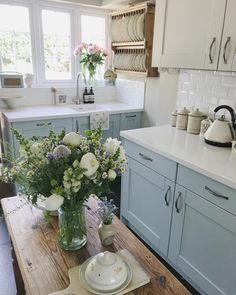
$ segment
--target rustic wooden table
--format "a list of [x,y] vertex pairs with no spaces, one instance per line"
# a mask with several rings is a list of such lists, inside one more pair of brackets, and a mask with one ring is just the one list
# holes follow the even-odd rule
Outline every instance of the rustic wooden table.
[[16,258],[18,263],[14,264],[17,282],[18,294],[25,294],[24,287],[27,294],[38,295],[45,295],[66,288],[69,284],[68,269],[83,263],[86,259],[102,251],[117,251],[124,248],[130,251],[136,258],[142,266],[151,277],[150,283],[127,294],[132,295],[166,295],[174,294],[185,295],[190,294],[187,290],[169,271],[143,244],[116,216],[114,220],[117,232],[113,245],[105,248],[101,244],[99,239],[97,230],[99,221],[95,213],[95,209],[97,202],[94,198],[90,198],[89,203],[91,210],[86,210],[87,236],[87,243],[82,249],[72,252],[63,251],[58,245],[57,240],[57,233],[58,229],[56,216],[51,218],[51,223],[46,222],[43,217],[42,211],[33,207],[23,199],[17,196],[1,200],[7,224]]

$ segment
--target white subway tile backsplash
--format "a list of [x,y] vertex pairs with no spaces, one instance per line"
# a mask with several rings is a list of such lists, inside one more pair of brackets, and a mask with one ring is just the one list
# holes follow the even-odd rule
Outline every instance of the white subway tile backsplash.
[[224,75],[222,78],[222,85],[234,87],[236,87],[236,74],[231,74],[233,75],[228,76],[230,75]]
[[229,91],[229,88],[225,86],[217,85],[213,85],[212,90],[212,94],[214,94],[222,96],[227,96]]
[[[218,105],[225,104],[230,106],[236,109],[236,73],[226,72],[201,71],[199,70],[181,70],[179,75],[178,94],[177,101],[176,105],[178,109],[185,106],[191,109],[199,108],[202,111],[214,115],[214,110]],[[228,112],[223,110],[218,113],[222,114],[228,117]]]

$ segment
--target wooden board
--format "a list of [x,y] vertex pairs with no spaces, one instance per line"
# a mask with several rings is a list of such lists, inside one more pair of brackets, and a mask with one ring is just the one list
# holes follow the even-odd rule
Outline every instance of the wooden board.
[[21,273],[24,281],[27,294],[38,295],[45,295],[60,290],[65,289],[69,284],[68,270],[73,267],[81,264],[88,258],[104,250],[115,251],[126,249],[134,256],[151,278],[150,283],[127,294],[134,295],[185,295],[190,294],[186,289],[168,270],[119,219],[115,217],[114,220],[117,232],[113,245],[108,247],[103,247],[100,242],[97,231],[99,222],[95,212],[97,202],[94,198],[90,198],[88,204],[91,209],[86,211],[87,233],[87,244],[80,250],[72,252],[68,252],[61,250],[57,242],[57,233],[58,229],[56,216],[51,218],[51,224],[47,223],[43,218],[42,211],[35,208],[28,204],[25,204],[25,200],[18,197],[14,197],[1,200],[8,228],[16,255]]

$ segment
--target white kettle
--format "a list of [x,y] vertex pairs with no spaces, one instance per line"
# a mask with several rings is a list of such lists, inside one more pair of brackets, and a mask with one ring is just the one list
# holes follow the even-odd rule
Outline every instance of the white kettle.
[[221,109],[226,109],[230,112],[231,116],[231,122],[225,118],[224,114],[219,118],[215,120],[211,126],[208,129],[204,135],[205,142],[208,144],[216,146],[225,147],[231,147],[232,145],[232,141],[235,140],[235,133],[234,129],[236,128],[235,122],[235,118],[236,116],[234,111],[230,106],[226,105],[221,105],[214,109],[215,114]]

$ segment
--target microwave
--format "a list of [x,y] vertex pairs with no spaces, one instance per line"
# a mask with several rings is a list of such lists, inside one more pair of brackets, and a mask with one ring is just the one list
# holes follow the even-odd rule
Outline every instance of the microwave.
[[2,73],[4,74],[0,74],[1,87],[4,88],[23,88],[24,86],[23,79],[23,75],[21,74],[6,74]]

